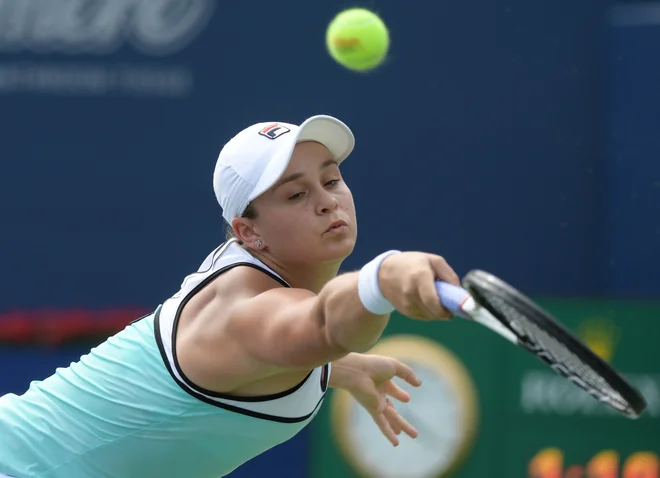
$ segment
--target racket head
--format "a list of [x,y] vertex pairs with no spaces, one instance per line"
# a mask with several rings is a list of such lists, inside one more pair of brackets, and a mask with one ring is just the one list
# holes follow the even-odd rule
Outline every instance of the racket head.
[[647,406],[645,399],[625,379],[552,316],[520,292],[500,279],[482,270],[472,270],[463,278],[463,286],[480,306],[489,311],[494,317],[515,334],[521,346],[549,365],[552,369],[618,412],[630,418],[638,418]]

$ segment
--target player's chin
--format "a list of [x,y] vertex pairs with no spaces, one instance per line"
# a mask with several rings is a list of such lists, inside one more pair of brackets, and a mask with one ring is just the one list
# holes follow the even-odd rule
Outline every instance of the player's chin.
[[334,237],[330,239],[326,238],[324,241],[323,247],[325,259],[329,261],[342,260],[349,256],[353,252],[356,242],[356,238],[352,235],[348,234],[342,237]]

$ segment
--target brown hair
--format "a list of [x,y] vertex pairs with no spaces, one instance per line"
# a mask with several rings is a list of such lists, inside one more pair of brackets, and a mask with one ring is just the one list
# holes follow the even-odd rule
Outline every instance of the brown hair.
[[[241,217],[249,219],[257,219],[257,212],[252,203],[249,203]],[[226,229],[226,240],[234,239],[238,240],[239,244],[243,245],[243,242],[238,237],[233,229],[232,225],[228,222]]]

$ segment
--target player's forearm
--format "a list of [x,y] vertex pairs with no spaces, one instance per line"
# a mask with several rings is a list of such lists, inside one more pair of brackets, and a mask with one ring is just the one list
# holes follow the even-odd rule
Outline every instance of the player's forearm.
[[359,272],[342,274],[332,280],[323,288],[318,297],[318,302],[319,309],[322,314],[327,337],[331,344],[349,352],[363,352],[368,350],[379,340],[389,321],[389,313],[382,315],[373,314],[366,309],[361,300],[358,291],[358,282]]

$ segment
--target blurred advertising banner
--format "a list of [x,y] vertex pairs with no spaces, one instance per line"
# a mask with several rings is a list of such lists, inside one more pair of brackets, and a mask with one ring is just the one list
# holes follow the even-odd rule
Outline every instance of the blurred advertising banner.
[[[83,96],[128,95],[151,97],[184,97],[190,94],[194,81],[195,71],[183,62],[162,60],[179,52],[192,43],[207,26],[215,8],[215,0],[193,0],[182,2],[155,0],[50,1],[34,0],[8,0],[0,3],[0,52],[8,54],[29,53],[39,54],[38,58],[14,55],[0,65],[0,92],[5,93],[36,93]],[[116,61],[97,61],[114,53],[129,45],[135,52],[132,57]],[[149,62],[153,58],[161,59],[159,63]]]
[[[642,394],[648,403],[647,411],[635,421],[617,415],[523,350],[513,346],[479,326],[461,321],[417,326],[400,318],[393,320],[390,338],[406,348],[388,348],[422,375],[423,386],[419,389],[407,388],[413,398],[409,404],[396,404],[398,408],[421,433],[415,441],[403,437],[399,448],[392,448],[379,433],[375,424],[361,415],[356,407],[348,407],[343,397],[333,396],[333,405],[326,408],[313,436],[312,463],[316,476],[390,477],[403,476],[410,478],[453,476],[463,478],[502,477],[557,478],[658,478],[660,441],[660,302],[642,302],[568,300],[538,300],[541,304],[586,343],[592,350],[622,373]],[[411,327],[416,335],[416,341],[403,341]],[[426,340],[432,341],[443,356],[427,348]]]
[[379,478],[443,476],[448,473],[460,478],[496,476],[492,470],[502,462],[491,446],[502,439],[502,404],[497,401],[506,393],[501,384],[503,359],[511,345],[481,326],[460,320],[434,324],[409,320],[394,314],[386,334],[377,347],[376,352],[394,356],[411,366],[422,381],[422,387],[414,388],[398,382],[412,396],[408,404],[395,402],[396,408],[421,434],[414,440],[402,436],[400,445],[395,448],[381,434],[375,423],[342,394],[333,393],[329,405],[322,410],[313,428],[310,464],[314,478],[357,477]]
[[508,351],[502,367],[508,372],[502,378],[508,395],[501,425],[507,429],[498,445],[502,453],[504,476],[527,476],[531,478],[588,477],[658,478],[660,450],[660,347],[660,303],[612,301],[569,301],[549,300],[541,303],[580,337],[591,349],[623,375],[646,399],[648,406],[644,414],[634,421],[620,416],[533,359],[515,350]]

